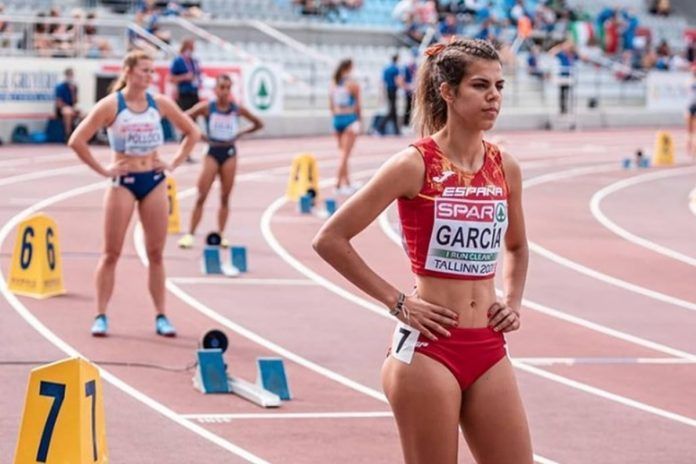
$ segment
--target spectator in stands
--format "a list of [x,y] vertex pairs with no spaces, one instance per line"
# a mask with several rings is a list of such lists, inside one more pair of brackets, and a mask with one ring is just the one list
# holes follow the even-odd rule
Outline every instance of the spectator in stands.
[[649,10],[651,14],[657,15],[668,17],[671,13],[671,5],[670,0],[653,0],[653,1]]
[[112,56],[113,52],[112,46],[106,38],[100,37],[97,34],[97,29],[94,23],[96,16],[95,12],[91,12],[86,15],[86,21],[83,32],[84,32],[84,44],[86,56],[90,58],[104,58]]
[[457,19],[455,14],[449,13],[440,21],[438,29],[440,41],[448,42],[452,37],[458,35],[458,24]]
[[559,86],[559,108],[561,114],[567,114],[570,100],[573,81],[573,72],[575,63],[579,57],[571,40],[567,40],[549,49],[548,54],[555,57],[558,61],[557,81]]
[[333,116],[333,123],[337,138],[340,154],[340,162],[337,170],[335,193],[349,195],[357,191],[357,186],[351,183],[349,177],[349,167],[348,162],[356,139],[361,130],[360,124],[361,118],[361,109],[360,88],[356,80],[352,77],[353,63],[351,59],[344,59],[339,64],[334,72],[329,94],[330,98],[330,109]]
[[[7,37],[12,31],[12,27],[10,23],[6,21],[0,21],[0,47],[4,48],[8,48],[11,44],[11,40]],[[0,16],[4,15],[4,11],[5,7],[4,4],[0,3]]]
[[180,48],[180,53],[173,61],[170,68],[170,81],[177,85],[177,94],[176,101],[180,108],[185,111],[193,107],[199,100],[199,89],[201,82],[201,71],[199,63],[197,59],[193,57],[195,42],[193,38],[187,37],[182,40]]
[[657,57],[654,66],[656,69],[665,71],[669,70],[672,54],[669,46],[667,42],[663,39],[658,45],[656,49],[656,55]]
[[387,123],[392,122],[394,129],[396,135],[401,135],[397,107],[397,91],[403,84],[403,82],[398,65],[399,56],[396,54],[392,56],[391,64],[384,68],[383,72],[382,81],[388,104],[388,113],[385,118],[381,121],[377,129],[378,133],[383,134],[385,133]]
[[622,37],[623,47],[624,50],[634,50],[634,41],[639,24],[637,16],[627,9],[623,9],[621,13],[624,25]]
[[46,13],[40,11],[37,16],[33,31],[33,46],[38,56],[46,56],[50,55],[51,43],[48,24],[41,22],[46,16]]
[[415,14],[408,14],[404,22],[404,37],[408,43],[414,46],[419,46],[423,40],[425,36],[425,26],[417,21]]
[[67,68],[64,72],[65,80],[56,86],[55,91],[55,117],[63,122],[65,138],[66,142],[72,133],[74,128],[77,124],[80,112],[77,107],[78,99],[78,90],[74,80],[74,73],[72,68]]

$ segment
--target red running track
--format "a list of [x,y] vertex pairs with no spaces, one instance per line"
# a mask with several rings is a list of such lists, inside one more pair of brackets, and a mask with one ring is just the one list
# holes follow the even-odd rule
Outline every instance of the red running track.
[[[87,187],[99,181],[63,147],[3,147],[0,157],[0,208],[2,271],[7,275],[17,219],[38,203],[59,224],[67,296],[44,300],[0,298],[0,381],[4,387],[0,400],[0,463],[13,454],[29,370],[37,364],[7,365],[13,361],[49,362],[77,352],[101,365],[104,370],[106,419],[111,461],[132,463],[251,462],[296,463],[393,463],[401,460],[396,430],[380,391],[379,372],[393,324],[378,307],[319,260],[310,248],[310,240],[324,219],[296,214],[295,206],[282,200],[292,155],[309,150],[318,156],[322,179],[331,178],[335,165],[334,141],[330,138],[244,141],[240,146],[240,175],[231,203],[230,239],[248,247],[250,272],[235,280],[200,276],[199,251],[178,250],[173,236],[167,244],[168,309],[181,335],[173,340],[156,337],[135,226],[129,235],[118,270],[117,287],[110,310],[112,335],[94,340],[88,333],[94,313],[93,271],[100,251],[103,185]],[[538,461],[565,463],[691,463],[695,454],[696,392],[696,298],[694,266],[618,236],[599,222],[589,205],[596,193],[621,181],[659,170],[622,170],[619,161],[641,147],[650,152],[655,131],[631,130],[582,133],[498,133],[506,148],[521,160],[526,186],[524,202],[532,251],[522,330],[507,337],[528,412]],[[647,241],[696,259],[696,217],[688,209],[688,193],[696,184],[696,172],[680,157],[668,177],[642,181],[607,195],[600,204],[602,214],[623,229]],[[192,389],[190,368],[200,336],[211,327],[222,328],[231,339],[226,358],[232,374],[253,381],[257,355],[283,355],[295,398],[276,410],[265,410],[231,395],[203,395]],[[394,208],[354,241],[372,267],[405,289],[410,283],[407,260],[393,238]],[[366,179],[388,156],[405,145],[406,139],[364,137],[358,141],[352,170]],[[200,163],[176,171],[185,223],[192,205],[191,191]],[[214,191],[208,203],[201,232],[212,228],[217,201]],[[169,366],[172,370],[112,365],[135,362]],[[460,462],[473,462],[463,446]],[[106,160],[106,149],[96,150]]]

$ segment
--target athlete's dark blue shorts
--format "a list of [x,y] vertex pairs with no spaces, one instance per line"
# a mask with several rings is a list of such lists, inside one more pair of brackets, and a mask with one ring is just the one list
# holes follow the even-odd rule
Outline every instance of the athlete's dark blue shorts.
[[130,173],[126,175],[113,178],[113,184],[125,187],[131,192],[138,201],[142,200],[166,178],[165,174],[161,171],[151,170],[153,171],[136,172]]
[[218,166],[222,166],[227,160],[236,156],[236,149],[235,145],[222,145],[224,144],[217,145],[211,144],[208,149],[207,155],[212,157],[218,164]]

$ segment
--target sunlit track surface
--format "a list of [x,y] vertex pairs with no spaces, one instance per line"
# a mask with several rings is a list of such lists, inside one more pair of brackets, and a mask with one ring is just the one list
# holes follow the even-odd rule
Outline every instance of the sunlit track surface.
[[[171,236],[166,251],[170,311],[181,335],[173,341],[155,337],[136,233],[129,235],[119,268],[117,287],[111,307],[112,337],[95,341],[87,333],[94,311],[93,272],[101,245],[101,187],[66,197],[65,193],[100,180],[78,164],[63,147],[2,148],[0,183],[0,221],[4,226],[41,201],[56,199],[42,208],[59,222],[68,296],[40,302],[23,298],[0,302],[1,360],[52,361],[72,349],[93,360],[143,362],[183,368],[192,362],[200,335],[212,327],[224,328],[232,343],[226,357],[232,374],[254,380],[256,356],[283,354],[295,399],[276,411],[265,411],[233,396],[201,395],[191,388],[191,373],[104,365],[120,382],[105,383],[107,427],[112,462],[275,462],[303,463],[342,462],[391,463],[400,461],[398,438],[388,407],[381,399],[379,372],[393,326],[389,318],[372,311],[380,307],[346,283],[315,256],[308,243],[324,219],[296,214],[295,206],[282,201],[292,156],[305,151],[316,153],[323,179],[330,179],[336,166],[333,138],[249,141],[240,144],[240,177],[232,198],[229,238],[248,247],[250,272],[234,282],[200,276],[199,250],[180,251]],[[507,338],[530,419],[538,462],[581,463],[688,463],[696,450],[693,440],[696,408],[689,392],[696,390],[696,347],[693,336],[696,314],[685,306],[696,303],[686,264],[625,240],[596,220],[589,206],[593,195],[615,183],[658,170],[622,170],[620,160],[642,145],[649,153],[655,133],[644,131],[580,133],[512,133],[495,135],[521,162],[528,186],[524,197],[530,240],[547,254],[532,252],[523,330]],[[601,206],[605,217],[637,236],[691,256],[688,237],[696,237],[696,223],[684,195],[667,182],[658,184],[659,198],[640,188],[625,188],[603,199]],[[404,289],[410,285],[408,265],[402,252],[376,222],[354,241],[374,268]],[[3,387],[0,450],[14,449],[29,365],[0,366]],[[358,143],[352,169],[366,179],[389,155],[406,146],[407,139],[363,137]],[[176,172],[185,224],[192,204],[191,193],[200,163]],[[637,228],[642,222],[627,212],[662,215],[672,232]],[[214,222],[217,198],[214,190],[207,205],[199,241]],[[14,230],[2,241],[3,274],[7,275]],[[45,337],[48,330],[65,344],[57,346]],[[462,445],[460,462],[473,462]],[[137,397],[145,395],[166,411]],[[384,221],[395,223],[391,208]],[[694,179],[686,174],[681,188]]]

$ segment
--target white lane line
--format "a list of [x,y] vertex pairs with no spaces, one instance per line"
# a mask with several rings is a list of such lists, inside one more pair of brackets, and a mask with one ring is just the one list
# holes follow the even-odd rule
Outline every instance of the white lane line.
[[[529,245],[530,251],[534,252],[556,263],[582,274],[615,286],[647,297],[652,299],[673,305],[692,311],[696,311],[696,303],[684,300],[643,287],[603,273],[591,268],[587,267],[569,259],[552,252],[537,243],[529,241]],[[592,173],[602,172],[616,170],[617,168],[609,166],[599,166],[595,168],[576,168],[540,176],[524,181],[523,186],[528,189],[528,188],[550,182],[572,178]]]
[[237,277],[239,278],[226,278],[204,277],[199,278],[189,277],[172,277],[168,279],[176,284],[194,284],[217,285],[243,285],[261,286],[268,285],[299,286],[316,286],[317,284],[311,280],[305,279],[253,278]]
[[614,286],[633,292],[658,301],[676,306],[692,311],[696,311],[696,303],[678,298],[617,278],[580,264],[557,254],[535,243],[530,241],[529,246],[530,250],[556,263],[573,270],[579,273]]
[[[130,396],[176,423],[228,451],[254,464],[267,464],[267,462],[242,448],[224,439],[200,426],[180,417],[177,413],[131,386],[101,367],[97,366],[103,379]],[[27,307],[13,294],[9,291],[5,277],[0,268],[0,291],[11,306],[27,323],[46,339],[60,350],[72,357],[77,356],[83,357],[75,348],[68,344],[49,329],[31,313]],[[90,192],[103,189],[105,183],[102,181],[54,195],[22,211],[10,219],[0,230],[0,248],[12,230],[26,217],[51,205],[70,198]]]
[[88,168],[82,164],[78,166],[72,166],[48,170],[27,173],[4,178],[0,178],[0,187],[24,182],[34,180],[76,172],[88,172]]
[[692,427],[696,427],[696,419],[678,414],[637,401],[590,385],[567,378],[535,367],[518,361],[513,361],[513,364],[520,369],[527,372],[570,387],[623,405],[632,408]]
[[688,198],[689,202],[689,208],[694,215],[696,216],[696,188],[694,188],[689,194]]
[[[590,321],[541,304],[528,299],[523,299],[522,304],[526,307],[541,313],[609,336],[615,338],[656,351],[683,359],[696,360],[696,354],[689,353],[675,348],[645,339]],[[397,245],[401,246],[401,238],[390,226],[385,210],[379,217],[379,224],[385,234]],[[496,290],[499,295],[503,295],[501,290]]]
[[191,420],[195,420],[202,423],[219,422],[231,422],[237,420],[246,420],[250,419],[254,420],[281,419],[359,419],[386,418],[393,418],[391,411],[375,411],[373,412],[339,412],[317,413],[270,413],[228,414],[224,413],[216,414],[183,414],[182,417]]
[[606,216],[601,209],[601,202],[610,195],[626,188],[644,183],[662,179],[684,175],[696,171],[696,167],[692,167],[671,169],[666,171],[660,171],[628,178],[611,184],[597,191],[592,197],[590,203],[590,209],[594,217],[605,227],[620,237],[632,243],[686,264],[696,267],[696,258],[687,255],[634,234],[621,227]]
[[[170,279],[166,279],[166,285],[167,289],[187,304],[209,318],[222,325],[228,329],[273,352],[310,370],[352,389],[381,401],[387,402],[382,393],[359,383],[317,364],[286,349],[233,321],[222,315],[185,292]],[[136,252],[146,267],[148,263],[144,243],[144,236],[141,224],[139,221],[134,231]]]
[[567,366],[580,365],[640,365],[644,364],[649,365],[671,365],[696,364],[696,360],[683,359],[670,357],[668,358],[647,358],[625,357],[510,357],[514,361],[518,361],[528,365],[541,366],[546,366],[563,365]]

